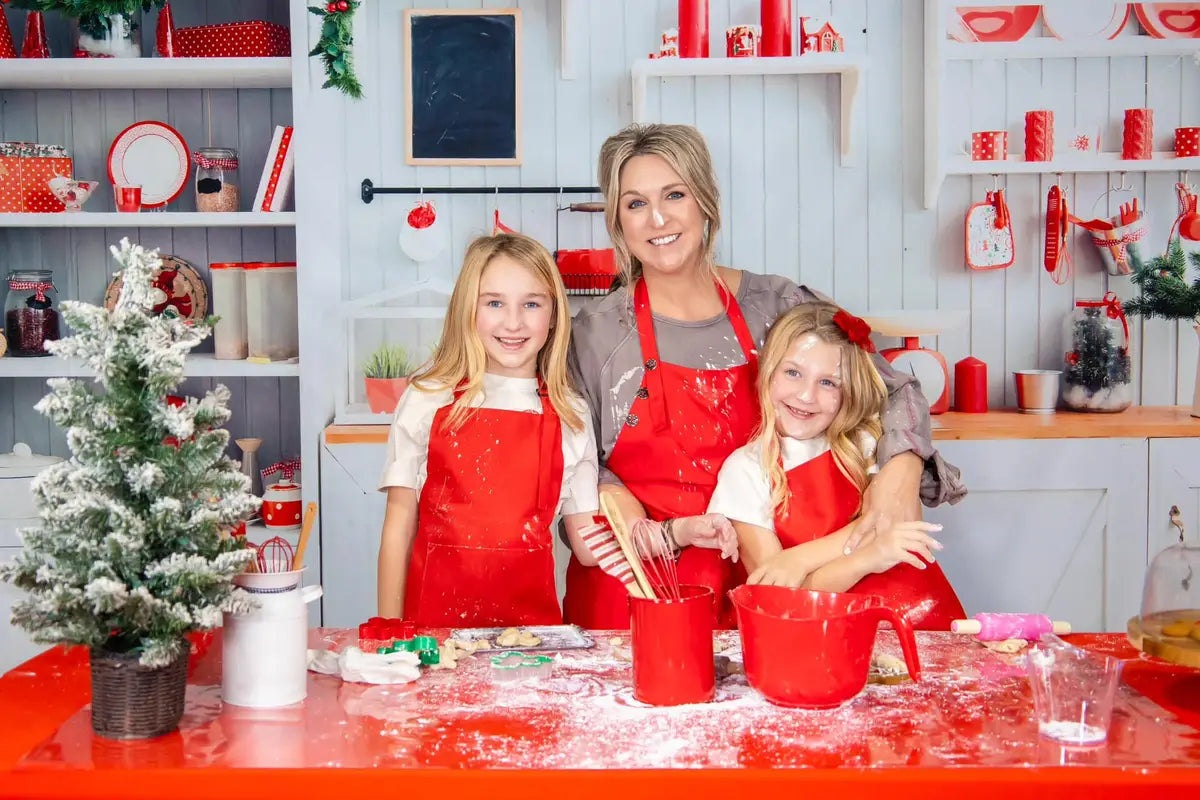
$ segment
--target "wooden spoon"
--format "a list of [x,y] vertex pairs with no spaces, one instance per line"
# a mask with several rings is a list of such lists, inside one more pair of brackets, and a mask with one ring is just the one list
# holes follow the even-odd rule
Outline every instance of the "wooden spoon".
[[305,512],[302,525],[302,529],[297,548],[294,555],[291,567],[292,571],[296,571],[301,569],[303,565],[303,560],[312,526],[314,522],[317,510],[317,503],[314,501],[310,501],[307,506]]

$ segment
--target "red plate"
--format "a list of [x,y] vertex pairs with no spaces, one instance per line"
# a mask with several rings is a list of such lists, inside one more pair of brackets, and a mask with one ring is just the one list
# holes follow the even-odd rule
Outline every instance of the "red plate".
[[146,121],[133,124],[120,133],[113,142],[108,156],[108,176],[113,185],[142,185],[142,207],[147,208],[161,207],[174,200],[181,194],[186,183],[190,166],[189,150],[180,134],[168,125],[155,121]]
[[963,42],[1011,42],[1019,40],[1029,32],[1036,22],[1040,11],[1040,6],[1032,5],[1015,5],[984,7],[969,6],[957,7],[950,11],[949,34],[953,39]]
[[1134,6],[1139,22],[1149,35],[1155,38],[1200,38],[1200,3],[1136,3]]

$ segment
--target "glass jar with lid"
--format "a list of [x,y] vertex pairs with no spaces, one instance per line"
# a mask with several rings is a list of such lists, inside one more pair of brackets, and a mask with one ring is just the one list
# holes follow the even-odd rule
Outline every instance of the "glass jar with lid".
[[48,270],[23,270],[9,272],[7,280],[7,292],[5,302],[5,334],[7,339],[8,355],[21,357],[50,355],[45,348],[45,342],[60,339],[60,322],[57,307],[57,293],[52,281],[52,272]]
[[238,152],[232,148],[214,147],[205,147],[197,150],[193,155],[193,162],[196,166],[195,177],[196,207],[198,212],[239,212],[240,200],[239,180],[237,175],[238,165]]
[[1065,317],[1064,336],[1066,347],[1062,385],[1062,398],[1065,405],[1075,411],[1098,412],[1119,412],[1130,406],[1134,398],[1129,351],[1128,324],[1119,299],[1110,291],[1102,298],[1076,299],[1074,310]]

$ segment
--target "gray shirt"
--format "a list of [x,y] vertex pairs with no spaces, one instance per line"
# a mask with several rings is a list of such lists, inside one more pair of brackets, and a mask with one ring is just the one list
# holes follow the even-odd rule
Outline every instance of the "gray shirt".
[[[591,407],[598,448],[601,483],[621,484],[620,479],[607,468],[607,462],[643,379],[644,371],[632,299],[623,286],[609,294],[585,302],[573,320],[569,365],[572,379]],[[921,492],[922,501],[929,507],[958,501],[966,493],[957,469],[943,460],[932,445],[928,404],[913,377],[896,373],[882,357],[875,355],[874,362],[888,388],[889,400],[882,419],[883,435],[877,448],[877,462],[881,465],[898,453],[912,451],[925,461]],[[707,320],[684,322],[653,314],[656,339],[661,361],[693,369],[724,369],[747,362],[726,313]],[[752,337],[760,348],[771,324],[782,313],[798,303],[829,299],[781,276],[743,272],[736,298]]]

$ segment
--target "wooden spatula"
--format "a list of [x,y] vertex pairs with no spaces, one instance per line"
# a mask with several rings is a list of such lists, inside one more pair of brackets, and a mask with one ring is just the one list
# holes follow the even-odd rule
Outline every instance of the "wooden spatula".
[[303,565],[303,560],[312,526],[314,522],[318,506],[315,501],[310,501],[306,508],[302,524],[302,529],[298,544],[292,562],[291,569],[294,571],[300,570]]

